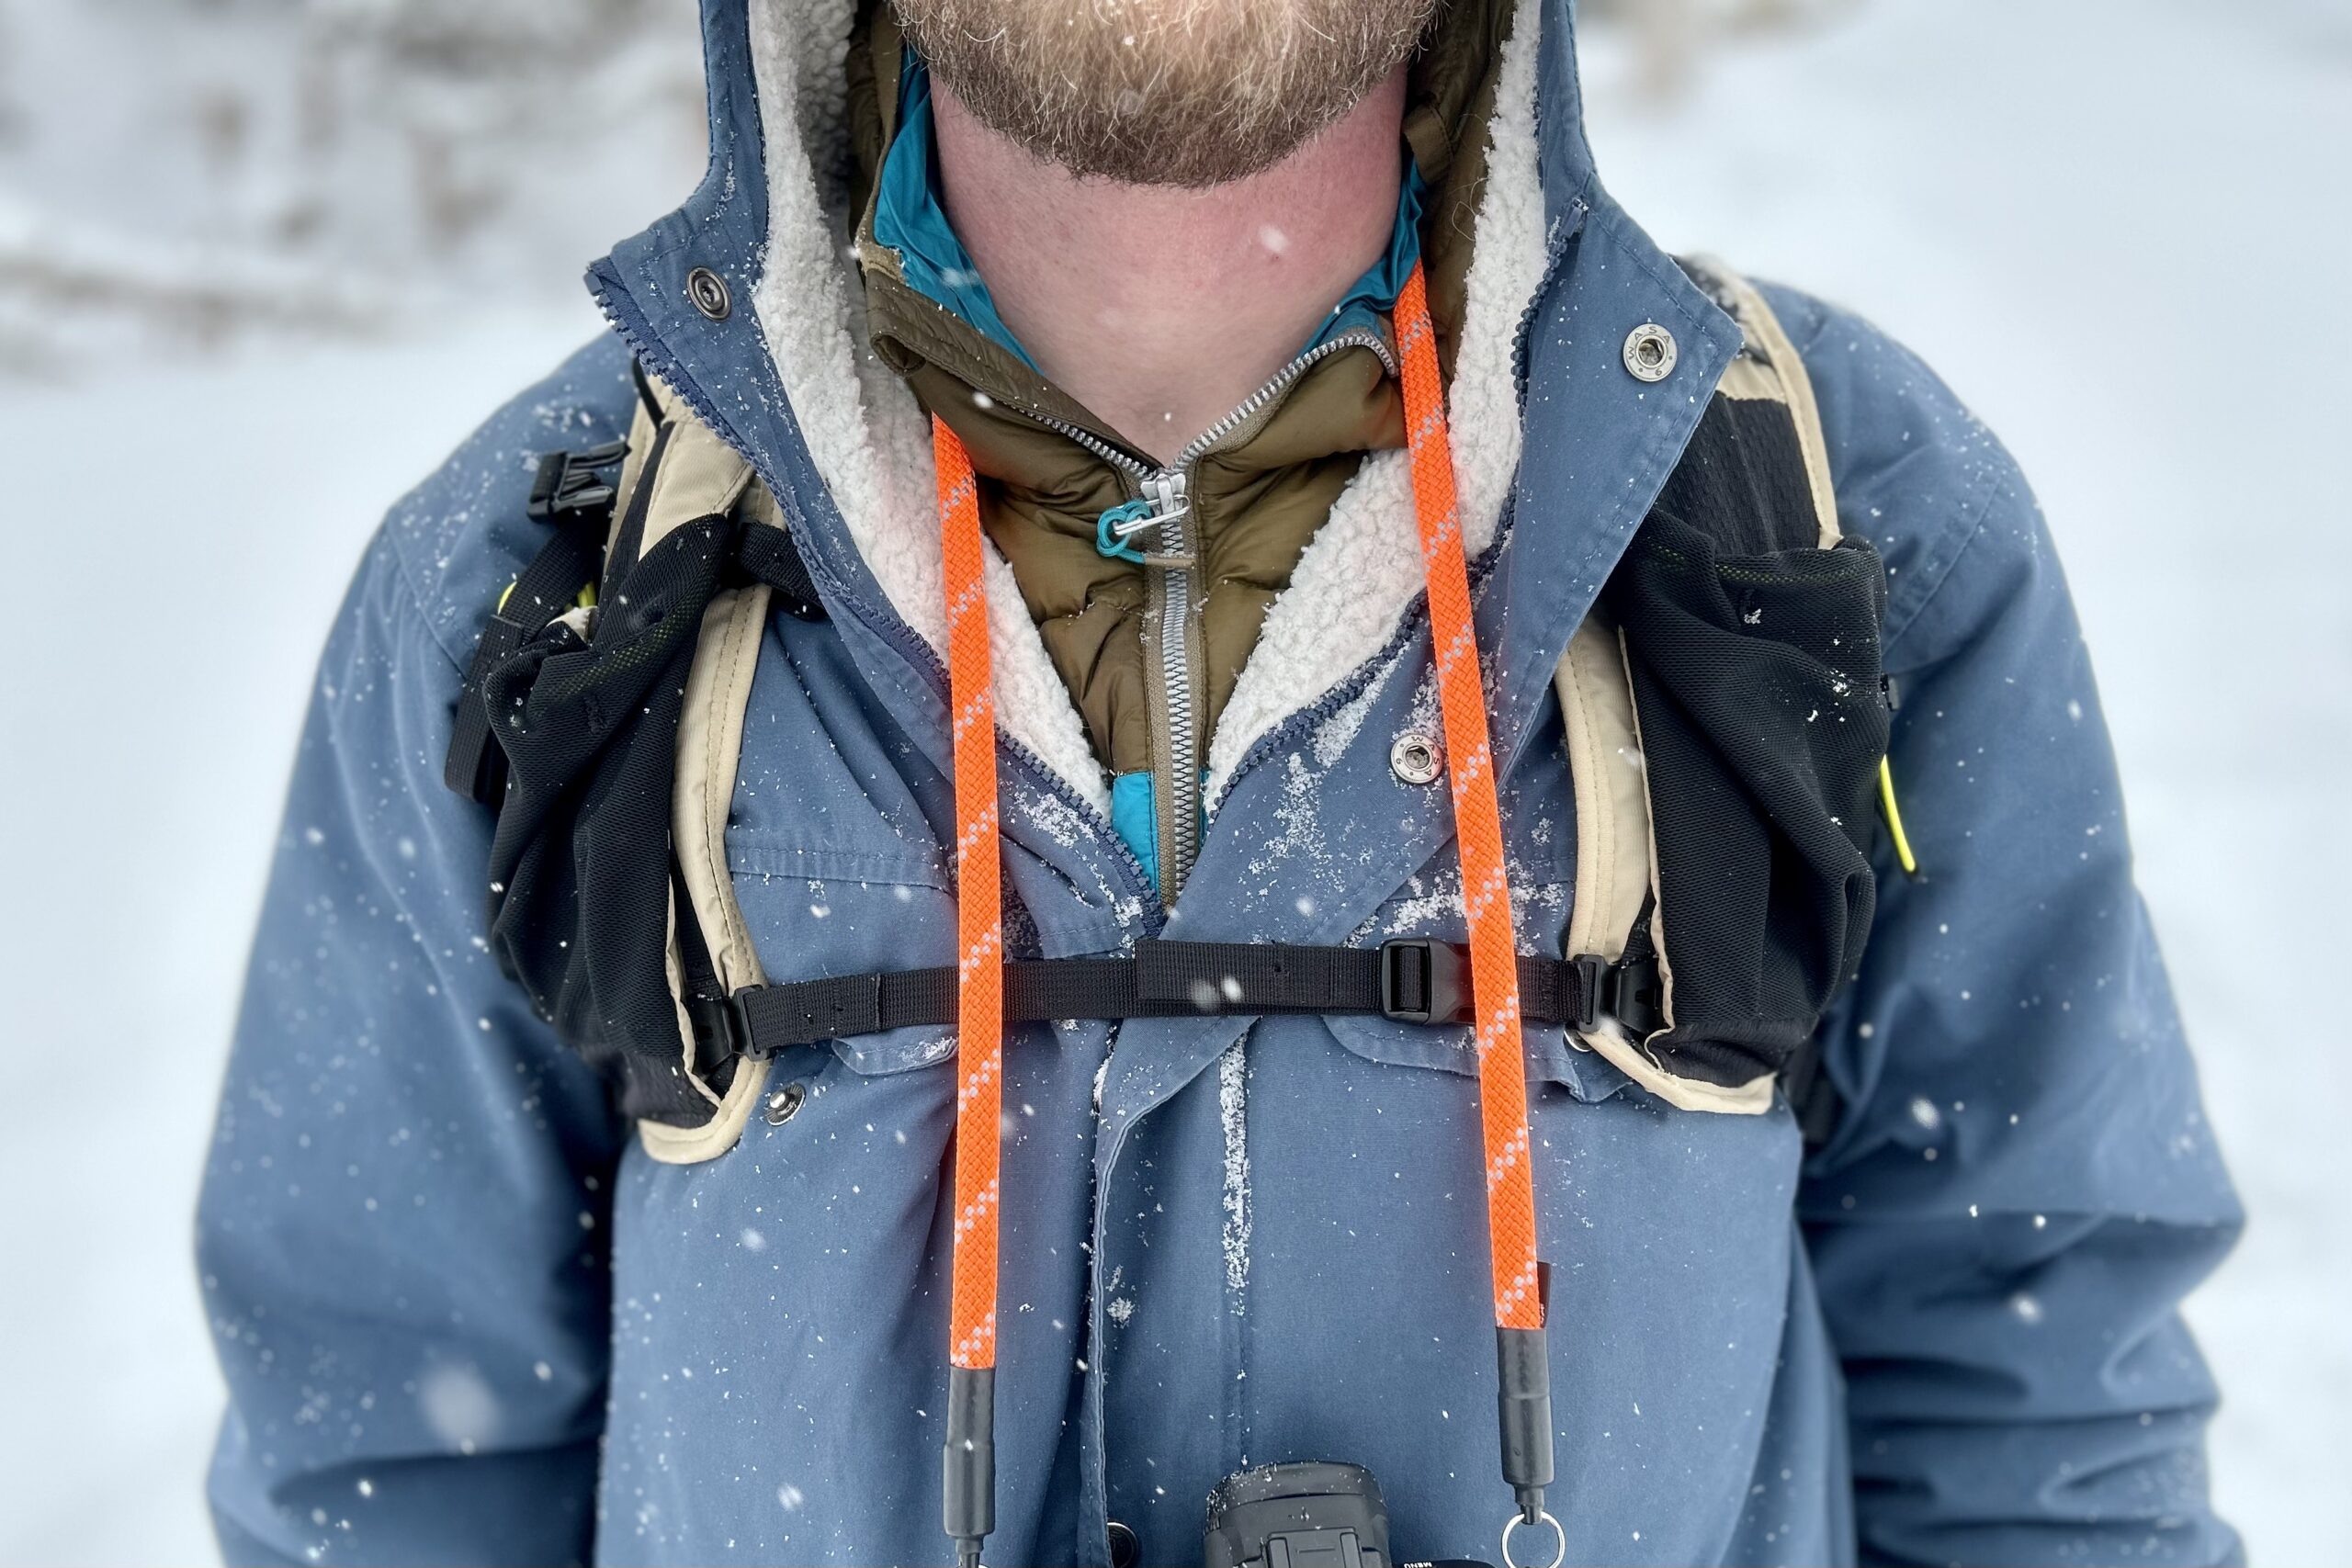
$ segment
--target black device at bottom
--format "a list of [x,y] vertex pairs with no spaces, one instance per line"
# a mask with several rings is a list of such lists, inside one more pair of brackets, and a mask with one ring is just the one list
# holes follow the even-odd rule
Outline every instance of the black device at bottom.
[[1262,1466],[1238,1472],[1219,1483],[1207,1499],[1204,1557],[1204,1568],[1487,1568],[1469,1562],[1397,1565],[1390,1555],[1387,1511],[1377,1483],[1367,1470],[1351,1464],[1320,1461]]

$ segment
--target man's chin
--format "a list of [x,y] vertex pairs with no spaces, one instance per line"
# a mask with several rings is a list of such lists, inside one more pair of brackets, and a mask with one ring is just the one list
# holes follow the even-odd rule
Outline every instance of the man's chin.
[[1435,10],[1437,0],[1131,0],[1114,11],[1092,0],[891,0],[908,39],[974,118],[1035,156],[1075,175],[1133,185],[1199,188],[1230,183],[1270,169],[1341,118],[1411,53]]

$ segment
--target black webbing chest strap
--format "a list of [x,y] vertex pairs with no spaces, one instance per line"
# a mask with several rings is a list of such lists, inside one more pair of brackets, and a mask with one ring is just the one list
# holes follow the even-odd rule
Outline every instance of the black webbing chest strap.
[[[1468,950],[1462,945],[1415,937],[1368,947],[1139,941],[1129,955],[1008,961],[1004,976],[1005,1021],[1017,1023],[1182,1016],[1355,1015],[1421,1025],[1465,1024],[1472,1018]],[[543,457],[527,513],[550,529],[546,544],[498,601],[461,689],[445,773],[449,788],[497,808],[508,801],[508,757],[490,711],[503,671],[551,635],[563,649],[579,645],[560,623],[575,607],[595,604],[626,443]],[[764,1060],[796,1047],[910,1027],[953,1027],[956,1018],[956,975],[952,965],[745,987],[727,995],[690,920],[680,921],[683,1009],[695,1034],[695,1070],[723,1083],[734,1059]],[[1610,962],[1588,956],[1520,958],[1522,1016],[1530,1023],[1589,1030],[1604,1014],[1644,1032],[1659,1026],[1664,994],[1655,957]],[[707,519],[729,578],[768,584],[782,607],[803,619],[822,618],[820,598],[786,529],[743,514]],[[631,553],[650,481],[641,475],[619,523],[620,552]],[[671,607],[699,615],[701,598]],[[658,467],[662,444],[657,437],[649,468]]]
[[[1885,746],[1876,650],[1884,589],[1874,555],[1836,534],[1818,425],[1798,360],[1751,292],[1734,301],[1750,339],[1574,647],[1559,678],[1577,794],[1578,917],[1556,955],[1519,958],[1522,1018],[1602,1053],[1644,1089],[1683,1109],[1759,1114],[1783,1089],[1817,1144],[1836,1110],[1814,1035],[1831,992],[1855,968],[1871,910],[1869,786]],[[645,383],[632,440],[544,458],[527,508],[549,534],[491,615],[458,703],[446,780],[499,813],[490,874],[492,951],[571,1046],[608,1074],[657,1158],[687,1164],[729,1147],[768,1060],[786,1050],[902,1029],[954,1029],[957,1004],[953,966],[768,983],[734,904],[722,846],[759,617],[773,604],[807,621],[825,613],[783,516],[742,460],[658,388]],[[1470,1019],[1468,950],[1420,937],[1363,947],[1140,941],[1124,955],[1008,961],[1002,983],[1006,1022],[1320,1013],[1443,1026]],[[1762,736],[1758,714],[1790,720]]]
[[[1139,941],[1130,956],[1009,961],[1004,970],[1005,1021],[1015,1023],[1152,1017],[1298,1014],[1374,1016],[1413,1024],[1461,1024],[1472,1016],[1467,948],[1416,937],[1369,947]],[[625,443],[544,457],[529,504],[529,515],[551,529],[547,543],[499,601],[464,682],[445,772],[449,788],[495,807],[506,796],[506,750],[494,740],[487,693],[497,672],[576,604],[593,604],[616,491],[607,476],[626,457]],[[680,954],[686,981],[684,1007],[695,1036],[696,1071],[716,1075],[735,1056],[762,1060],[796,1047],[909,1027],[951,1027],[956,1020],[956,972],[951,965],[755,986],[725,995],[691,931]],[[1521,957],[1521,1015],[1528,1022],[1589,1030],[1605,1013],[1643,1032],[1658,1026],[1663,992],[1655,958],[1610,963],[1588,954],[1577,958]],[[786,528],[737,517],[721,547],[735,576],[769,584],[786,611],[809,620],[822,615],[816,591]]]
[[[1423,1025],[1467,1023],[1472,1016],[1468,949],[1456,944],[1415,937],[1366,947],[1139,941],[1130,956],[1012,961],[1004,964],[1004,1018],[1009,1023],[1188,1016],[1359,1015]],[[956,1019],[956,970],[941,966],[768,985],[688,1002],[700,1055],[709,1065],[738,1055],[764,1060],[786,1049],[907,1027],[952,1026]],[[1656,1028],[1659,978],[1655,961],[1609,964],[1600,960],[1521,956],[1518,962],[1522,1017],[1527,1022],[1589,1029],[1602,1013]]]

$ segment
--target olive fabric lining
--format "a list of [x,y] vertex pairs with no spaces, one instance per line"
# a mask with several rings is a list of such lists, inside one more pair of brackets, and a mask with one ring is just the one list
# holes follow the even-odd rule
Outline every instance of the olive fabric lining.
[[[983,330],[909,284],[898,252],[876,241],[873,214],[898,120],[902,39],[886,5],[866,5],[848,60],[859,250],[874,349],[963,440],[980,476],[983,530],[1012,567],[1026,608],[1079,710],[1096,756],[1114,775],[1152,771],[1149,705],[1156,667],[1143,633],[1148,590],[1144,568],[1096,551],[1096,519],[1131,496],[1119,472],[1028,414],[1080,427],[1117,446],[1131,445]],[[1214,732],[1271,606],[1367,453],[1403,447],[1402,401],[1377,355],[1349,348],[1312,367],[1240,443],[1199,463],[1191,493],[1202,595],[1199,690],[1204,736]],[[1412,67],[1404,142],[1425,186],[1419,237],[1442,361],[1449,368],[1460,332],[1474,222],[1486,173],[1481,129],[1492,113],[1501,45],[1513,11],[1507,0],[1461,0],[1448,6]]]

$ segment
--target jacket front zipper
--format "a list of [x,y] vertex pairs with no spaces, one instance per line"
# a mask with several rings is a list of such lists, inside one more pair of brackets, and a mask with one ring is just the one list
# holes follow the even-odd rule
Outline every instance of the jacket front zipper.
[[1077,425],[1030,411],[1020,411],[1037,423],[1071,440],[1121,472],[1150,513],[1115,530],[1124,538],[1150,529],[1157,547],[1144,560],[1148,588],[1143,636],[1154,655],[1159,677],[1151,706],[1154,797],[1158,833],[1159,886],[1163,907],[1174,907],[1197,856],[1200,838],[1203,750],[1199,722],[1201,694],[1196,689],[1203,594],[1195,589],[1198,564],[1190,512],[1193,485],[1199,463],[1248,430],[1305,372],[1329,355],[1353,346],[1374,351],[1392,378],[1398,373],[1392,352],[1376,332],[1359,327],[1319,343],[1290,360],[1256,390],[1187,444],[1170,465],[1157,468]]

